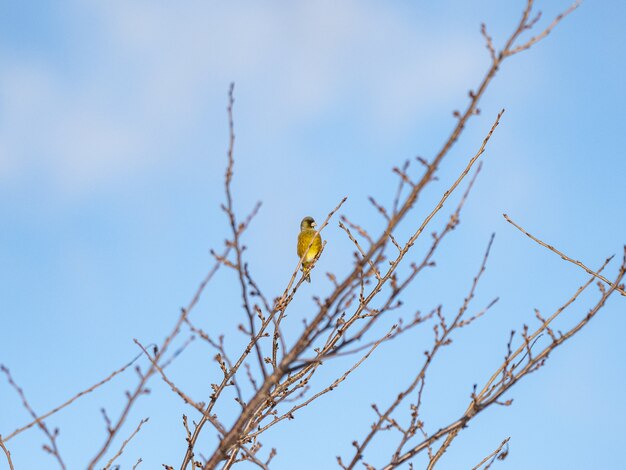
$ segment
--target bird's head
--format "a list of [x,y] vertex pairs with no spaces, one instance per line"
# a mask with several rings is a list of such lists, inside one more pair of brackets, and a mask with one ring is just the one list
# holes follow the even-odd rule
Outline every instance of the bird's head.
[[310,229],[315,228],[317,225],[313,218],[309,216],[308,216],[304,218],[303,218],[300,225],[301,230]]

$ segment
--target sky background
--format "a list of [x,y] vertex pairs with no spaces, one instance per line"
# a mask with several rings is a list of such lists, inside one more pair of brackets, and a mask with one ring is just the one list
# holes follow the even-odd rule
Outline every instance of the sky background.
[[[268,297],[280,295],[296,263],[295,244],[300,219],[307,214],[322,220],[344,195],[350,197],[341,211],[376,234],[384,222],[367,201],[369,195],[389,205],[398,179],[390,169],[417,155],[433,157],[454,126],[453,110],[466,106],[468,90],[479,83],[490,62],[479,28],[485,21],[496,44],[501,44],[519,19],[524,1],[373,2],[369,1],[263,2],[65,1],[0,2],[0,363],[7,365],[37,412],[44,413],[136,356],[135,337],[145,344],[161,342],[213,263],[208,250],[221,248],[229,230],[221,209],[228,134],[226,111],[228,83],[235,81],[235,207],[242,217],[260,200],[264,205],[245,238],[250,269]],[[435,269],[428,271],[405,296],[405,314],[442,305],[447,316],[453,315],[467,293],[491,233],[496,233],[492,254],[472,310],[477,311],[498,295],[501,299],[489,314],[458,334],[432,366],[423,403],[426,428],[432,432],[458,418],[467,407],[473,383],[483,384],[503,360],[509,331],[534,322],[534,307],[547,316],[588,279],[584,272],[530,241],[503,220],[503,212],[543,239],[594,268],[626,243],[624,138],[626,99],[625,3],[587,1],[532,50],[506,60],[465,133],[442,166],[440,176],[397,232],[404,241],[474,154],[501,107],[507,110],[484,156],[484,167],[457,228],[444,243]],[[510,435],[510,455],[500,468],[618,468],[623,466],[623,422],[626,417],[625,300],[616,296],[582,332],[552,355],[547,365],[511,390],[512,407],[487,409],[462,432],[438,465],[443,469],[471,468]],[[335,456],[351,457],[351,441],[362,438],[375,416],[369,404],[384,406],[412,379],[432,341],[428,326],[380,348],[344,385],[266,435],[264,451],[277,447],[273,469],[336,469]],[[151,418],[117,462],[127,470],[142,456],[147,470],[180,463],[185,446],[181,413],[194,414],[155,377],[150,395],[139,401],[104,464],[144,416]],[[84,468],[106,438],[100,407],[116,418],[124,403],[124,391],[136,383],[131,371],[47,421],[62,432],[57,442],[69,469]],[[215,336],[223,332],[233,352],[243,340],[235,327],[244,318],[233,272],[221,270],[191,317]],[[322,272],[348,273],[353,248],[334,221],[323,234],[329,245],[313,273],[313,283],[302,290],[286,329],[293,339],[313,309],[312,295],[324,296],[332,289]],[[219,379],[210,348],[196,340],[171,367],[171,376],[197,400],[207,400],[209,383]],[[16,468],[55,468],[55,463],[41,448],[44,434],[33,428],[8,442]],[[15,392],[0,378],[0,433],[6,435],[29,420]],[[586,313],[597,295],[595,291],[575,305],[556,328],[565,328]],[[392,435],[387,433],[365,458],[374,465],[387,463]],[[542,27],[569,4],[564,1],[542,1]],[[329,383],[351,364],[339,360],[320,373],[319,386]],[[207,430],[198,450],[209,456],[215,447],[215,433]],[[428,231],[440,228],[459,200],[456,194]],[[425,237],[410,259],[417,260],[429,241]]]

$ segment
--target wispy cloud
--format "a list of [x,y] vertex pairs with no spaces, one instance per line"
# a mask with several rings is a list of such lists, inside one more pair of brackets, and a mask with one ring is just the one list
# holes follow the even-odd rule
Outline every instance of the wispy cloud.
[[185,129],[194,126],[207,105],[223,108],[226,83],[237,80],[248,99],[246,109],[266,109],[276,129],[287,133],[302,122],[324,121],[328,116],[358,105],[359,118],[368,121],[374,133],[404,128],[402,123],[415,112],[437,104],[452,88],[466,86],[468,74],[476,70],[464,38],[446,34],[445,53],[433,46],[435,40],[440,41],[443,33],[417,27],[398,10],[372,2],[319,2],[260,6],[256,3],[215,5],[200,1],[178,5],[150,2],[116,2],[94,5],[75,2],[69,14],[75,17],[73,30],[58,33],[69,36],[71,45],[88,40],[89,47],[58,46],[68,65],[58,63],[41,51],[31,56],[0,55],[0,80],[3,117],[0,127],[0,177],[7,179],[28,177],[29,172],[45,168],[57,187],[81,193],[122,174],[160,163],[175,156],[168,151],[186,136]]

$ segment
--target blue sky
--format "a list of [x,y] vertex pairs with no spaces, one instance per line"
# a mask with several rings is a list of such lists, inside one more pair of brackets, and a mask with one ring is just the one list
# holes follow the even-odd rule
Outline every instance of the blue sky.
[[[210,248],[220,248],[229,230],[221,209],[227,141],[226,96],[229,82],[236,82],[235,205],[242,216],[259,200],[264,204],[246,239],[251,270],[269,297],[280,294],[296,262],[294,244],[300,219],[309,213],[320,220],[344,196],[350,196],[342,212],[375,232],[383,223],[367,201],[369,195],[389,204],[396,179],[390,169],[415,155],[433,156],[453,126],[452,110],[464,107],[468,90],[478,84],[490,61],[479,31],[483,21],[499,45],[518,20],[524,1],[356,2],[183,2],[13,2],[2,0],[0,12],[0,362],[8,366],[38,412],[46,411],[114,370],[138,352],[133,337],[147,344],[161,341],[211,265]],[[407,311],[428,310],[441,302],[449,316],[460,305],[478,268],[490,233],[497,232],[492,254],[474,306],[477,310],[498,295],[501,299],[493,311],[459,335],[432,367],[425,397],[425,425],[433,431],[457,418],[466,408],[473,383],[483,383],[502,360],[509,331],[534,322],[534,307],[547,314],[567,299],[586,278],[585,273],[527,239],[502,219],[503,211],[532,232],[594,268],[626,243],[624,130],[626,47],[623,31],[624,3],[587,1],[534,49],[506,61],[473,120],[441,169],[440,182],[432,186],[399,234],[408,234],[474,154],[500,108],[507,110],[484,156],[485,165],[457,228],[437,255],[437,267],[422,278],[404,299]],[[510,455],[501,468],[619,468],[626,386],[623,298],[614,298],[589,326],[552,356],[545,368],[524,380],[510,393],[514,406],[486,411],[461,434],[439,465],[443,468],[470,468],[510,435]],[[351,441],[362,436],[374,418],[370,403],[386,404],[419,365],[431,335],[426,328],[383,347],[339,389],[267,435],[265,448],[278,447],[275,468],[288,469],[302,454],[298,469],[335,468],[335,455],[350,456]],[[145,469],[179,463],[184,444],[180,413],[192,413],[155,378],[152,391],[131,414],[124,437],[143,416],[152,417],[118,461],[125,470],[142,456]],[[115,417],[135,379],[132,371],[49,421],[61,430],[59,446],[69,468],[82,468],[105,439],[100,407]],[[207,290],[193,318],[214,334],[225,333],[234,349],[241,340],[234,328],[243,319],[234,275],[224,270]],[[296,335],[302,317],[313,313],[311,295],[323,295],[331,289],[322,272],[347,273],[352,247],[335,223],[324,232],[329,246],[297,305],[289,331]],[[209,382],[217,377],[210,349],[196,341],[178,360],[171,374],[200,401],[207,398]],[[44,435],[33,429],[8,442],[18,468],[50,468],[54,462],[41,450]],[[12,389],[0,379],[0,433],[7,434],[29,419]],[[565,1],[537,2],[547,22],[568,5]],[[571,310],[563,325],[584,314],[594,299],[592,295]],[[342,373],[347,361],[321,373],[320,386]],[[384,464],[386,436],[369,461]],[[456,201],[452,200],[431,228],[440,227]],[[215,438],[207,432],[202,453],[211,454]]]

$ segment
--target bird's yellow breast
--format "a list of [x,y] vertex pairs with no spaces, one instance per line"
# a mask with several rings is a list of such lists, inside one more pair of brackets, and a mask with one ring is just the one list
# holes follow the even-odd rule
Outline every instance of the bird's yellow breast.
[[305,229],[300,232],[298,236],[297,251],[298,257],[302,257],[309,244],[311,245],[303,262],[307,262],[313,260],[320,250],[322,245],[321,238],[318,233],[316,236],[316,230],[312,229]]

